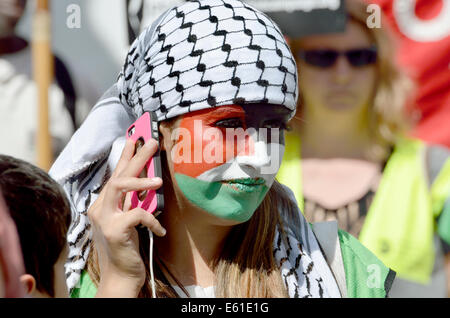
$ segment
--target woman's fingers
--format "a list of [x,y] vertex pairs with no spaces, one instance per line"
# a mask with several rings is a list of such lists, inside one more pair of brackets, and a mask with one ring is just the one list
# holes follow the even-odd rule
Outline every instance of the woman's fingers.
[[136,208],[129,211],[123,215],[124,221],[124,225],[130,228],[141,224],[149,228],[152,232],[158,236],[163,236],[166,234],[166,230],[162,226],[158,220],[150,213],[140,208]]
[[151,139],[145,143],[143,147],[138,150],[137,152],[128,163],[125,168],[121,171],[120,176],[125,177],[136,177],[141,172],[145,165],[149,160],[156,152],[158,148],[158,144],[155,140]]
[[123,197],[122,203],[121,210],[125,212],[131,209],[132,202],[131,201],[131,197],[132,192],[128,193]]
[[147,178],[125,177],[118,177],[110,180],[106,192],[104,200],[107,204],[110,204],[109,209],[112,212],[120,206],[122,206],[122,202],[123,196],[125,196],[127,192],[134,191],[155,190],[161,187],[162,183],[162,179],[158,177],[154,178]]

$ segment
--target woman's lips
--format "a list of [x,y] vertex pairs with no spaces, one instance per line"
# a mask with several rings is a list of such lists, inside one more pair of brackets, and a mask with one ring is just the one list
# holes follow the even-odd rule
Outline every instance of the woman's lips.
[[237,179],[234,179],[221,181],[224,183],[234,184],[253,185],[261,185],[265,183],[265,180],[261,178],[241,178]]
[[243,179],[239,179],[225,180],[221,182],[226,185],[227,185],[236,191],[241,192],[247,192],[249,193],[254,192],[262,188],[265,183],[265,180],[261,178],[241,178]]

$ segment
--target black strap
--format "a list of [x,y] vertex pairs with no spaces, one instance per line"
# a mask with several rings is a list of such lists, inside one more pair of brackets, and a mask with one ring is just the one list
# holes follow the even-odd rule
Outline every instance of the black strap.
[[391,269],[389,269],[389,271],[384,283],[385,297],[387,298],[389,297],[389,293],[392,286],[395,278],[396,276],[396,272]]
[[[126,0],[127,25],[128,35],[128,39],[129,45],[131,45],[137,37],[139,35],[143,17],[143,6],[144,0],[141,0],[140,6],[138,11],[136,15],[132,14],[129,9],[130,7],[130,2],[134,0]],[[131,22],[133,20],[138,21],[138,25],[133,26]]]
[[[64,105],[70,115],[74,130],[76,130],[78,127],[76,120],[76,101],[77,97],[75,89],[69,72],[63,61],[59,57],[54,56],[54,72],[56,84],[60,87],[63,93],[64,99]],[[25,39],[20,37],[15,37],[16,41],[20,44],[21,49],[23,49],[28,46],[29,46],[29,42]],[[18,52],[17,50],[14,52]]]
[[64,105],[70,115],[74,131],[78,128],[78,124],[76,118],[76,101],[77,97],[75,89],[69,72],[63,61],[59,58],[55,56],[54,58],[55,74],[55,80],[57,84],[61,89],[63,93],[64,97]]

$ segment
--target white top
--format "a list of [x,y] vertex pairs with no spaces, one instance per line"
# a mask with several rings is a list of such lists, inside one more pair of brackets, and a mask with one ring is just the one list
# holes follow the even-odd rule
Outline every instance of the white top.
[[[17,53],[1,55],[0,60],[0,153],[10,155],[36,164],[36,135],[38,120],[38,96],[37,88],[32,76],[32,65],[31,48],[27,47]],[[64,94],[57,84],[52,83],[49,90],[49,127],[55,152],[59,153],[72,136],[73,130],[70,115],[64,105]],[[77,116],[80,121],[86,114],[88,106],[85,102],[79,103],[77,99]]]
[[[203,287],[196,285],[189,285],[191,286],[186,286],[184,287],[189,294],[190,298],[215,298],[215,295],[214,286],[211,286],[203,288]],[[183,291],[180,287],[172,285],[172,286],[180,297],[183,298],[188,298],[188,297]]]

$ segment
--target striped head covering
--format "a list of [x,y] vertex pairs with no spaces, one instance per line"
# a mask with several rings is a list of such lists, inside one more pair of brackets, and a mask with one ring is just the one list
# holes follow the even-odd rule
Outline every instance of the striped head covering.
[[[62,185],[68,195],[72,205],[73,219],[68,235],[69,257],[66,267],[67,284],[70,290],[76,287],[86,263],[90,248],[91,232],[87,212],[115,167],[124,145],[126,129],[146,111],[155,111],[159,122],[198,110],[234,104],[252,104],[271,103],[291,110],[291,118],[295,114],[298,92],[296,64],[282,33],[269,17],[239,0],[194,0],[170,9],[163,14],[137,38],[130,48],[118,80],[102,97],[51,168],[50,175]],[[312,233],[306,235],[312,246],[316,246],[315,252],[303,249],[280,246],[278,241],[276,256],[286,275],[285,281],[291,296],[336,296],[336,284]],[[302,262],[296,262],[296,255],[302,258]],[[306,274],[313,279],[305,281]],[[311,233],[309,226],[304,228]],[[319,264],[315,268],[311,263]],[[292,242],[297,241],[292,235]]]

